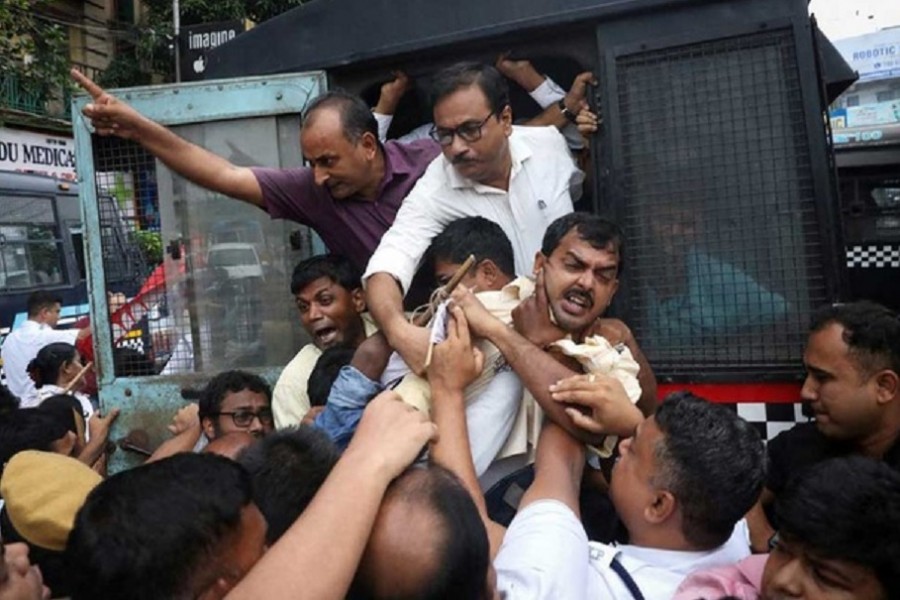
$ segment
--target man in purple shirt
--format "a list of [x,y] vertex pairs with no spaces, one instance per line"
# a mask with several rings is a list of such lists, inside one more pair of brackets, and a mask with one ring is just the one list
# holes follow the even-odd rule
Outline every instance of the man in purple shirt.
[[391,141],[381,144],[378,139],[377,123],[370,109],[359,97],[342,92],[328,92],[314,99],[305,111],[300,138],[302,152],[312,166],[284,169],[240,167],[180,137],[165,127],[145,117],[128,105],[109,94],[74,68],[71,75],[93,98],[83,111],[100,135],[114,135],[137,142],[172,170],[200,186],[259,206],[273,217],[293,220],[313,228],[333,253],[345,255],[362,271],[383,234],[391,225],[402,201],[431,162],[440,152],[439,146],[431,140],[419,140],[405,145]]

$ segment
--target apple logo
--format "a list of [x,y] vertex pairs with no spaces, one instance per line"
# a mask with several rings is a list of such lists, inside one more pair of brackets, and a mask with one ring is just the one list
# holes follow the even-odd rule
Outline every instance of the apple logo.
[[201,55],[193,62],[193,69],[195,73],[203,73],[205,69],[205,65],[206,61],[205,56]]

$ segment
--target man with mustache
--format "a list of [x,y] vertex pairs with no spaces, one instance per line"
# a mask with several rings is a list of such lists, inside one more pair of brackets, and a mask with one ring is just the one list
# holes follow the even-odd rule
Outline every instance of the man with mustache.
[[367,304],[391,344],[414,370],[421,371],[424,366],[428,335],[426,330],[409,324],[403,312],[402,297],[408,292],[415,270],[432,239],[452,221],[469,216],[482,216],[498,224],[513,244],[516,273],[528,273],[544,231],[553,220],[572,211],[572,200],[579,197],[583,175],[573,162],[562,135],[553,127],[513,127],[507,83],[494,67],[476,63],[459,63],[436,74],[432,87],[434,127],[430,134],[441,146],[443,155],[432,163],[404,202],[393,225],[384,236],[366,270]]
[[474,334],[487,339],[497,347],[546,415],[572,435],[585,442],[599,444],[606,436],[591,423],[591,419],[567,404],[586,395],[601,398],[626,395],[622,385],[615,377],[592,373],[571,387],[551,393],[551,386],[564,379],[584,372],[584,367],[569,356],[563,356],[557,342],[567,339],[577,346],[600,344],[598,337],[621,350],[628,350],[640,367],[637,377],[642,391],[637,407],[646,415],[652,414],[656,403],[656,380],[650,367],[628,327],[618,319],[600,319],[617,290],[624,237],[617,225],[602,217],[585,213],[571,213],[554,221],[547,230],[534,262],[535,291],[513,310],[513,329],[490,314],[471,291],[462,289],[453,294],[454,301],[462,307]]
[[860,454],[883,462],[900,471],[900,316],[883,306],[866,301],[824,307],[813,318],[804,359],[807,375],[801,393],[802,400],[810,403],[815,415],[815,422],[799,424],[770,441],[767,446],[768,462],[766,486],[758,504],[748,515],[753,549],[764,553],[775,530],[767,517],[773,503],[792,477],[829,458]]

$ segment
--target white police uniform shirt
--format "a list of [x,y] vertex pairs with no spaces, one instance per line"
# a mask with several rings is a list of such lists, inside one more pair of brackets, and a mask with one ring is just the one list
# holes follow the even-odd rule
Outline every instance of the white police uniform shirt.
[[21,400],[21,408],[37,407],[41,399],[32,379],[27,372],[27,366],[44,346],[58,342],[68,343],[74,345],[79,333],[78,329],[59,330],[27,318],[22,325],[12,331],[5,339],[0,350],[8,389]]
[[718,548],[705,552],[691,552],[663,550],[627,545],[611,546],[588,541],[582,525],[570,508],[555,500],[541,500],[528,505],[515,517],[508,530],[494,564],[497,574],[498,588],[508,600],[572,600],[606,598],[633,600],[633,596],[621,578],[610,566],[613,559],[617,560],[631,576],[646,600],[669,600],[685,577],[693,571],[731,564],[749,556],[749,541],[746,524],[743,520],[738,523],[728,541]]

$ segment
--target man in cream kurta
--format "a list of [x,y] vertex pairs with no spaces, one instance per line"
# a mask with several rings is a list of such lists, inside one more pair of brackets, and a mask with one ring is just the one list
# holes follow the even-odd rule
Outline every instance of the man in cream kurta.
[[[276,428],[280,429],[292,425],[300,424],[311,408],[307,388],[307,383],[310,375],[323,351],[313,343],[307,343],[284,368],[277,382],[273,392],[273,411]],[[366,337],[370,336],[379,330],[367,312],[361,316],[364,324]]]

